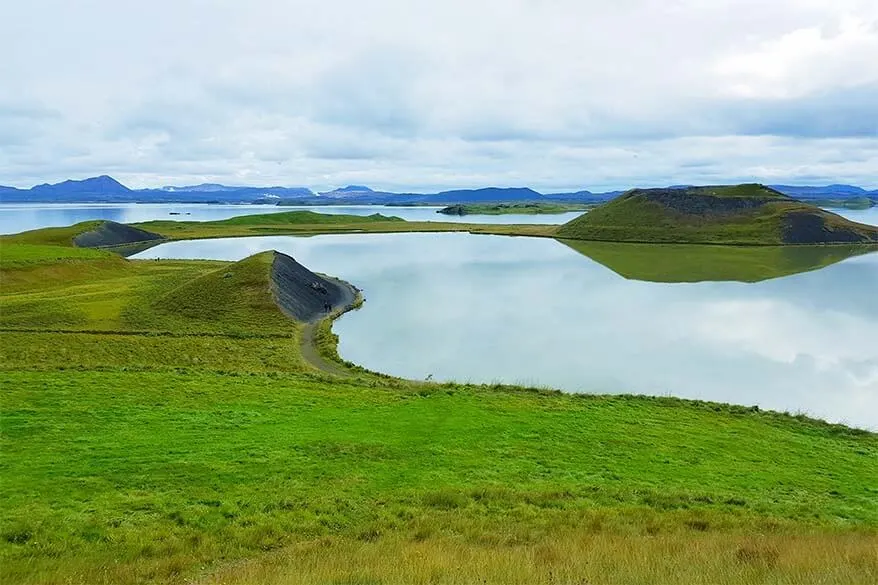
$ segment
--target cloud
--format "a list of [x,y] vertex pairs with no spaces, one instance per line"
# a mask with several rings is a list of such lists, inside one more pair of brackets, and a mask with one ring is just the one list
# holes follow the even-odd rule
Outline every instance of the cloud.
[[777,38],[765,42],[755,50],[739,54],[733,54],[721,59],[717,65],[717,72],[731,82],[728,91],[748,97],[789,97],[805,95],[816,90],[878,83],[878,25],[878,10],[874,6],[861,17],[844,15],[836,22],[796,29]]
[[365,3],[262,0],[212,3],[210,11],[196,0],[129,5],[103,0],[76,3],[45,0],[12,5],[0,26],[0,48],[7,57],[0,65],[0,138],[0,182],[18,185],[111,172],[134,186],[203,180],[333,187],[354,178],[377,187],[413,190],[492,184],[528,184],[542,189],[620,188],[632,185],[739,180],[852,182],[876,187],[878,121],[877,8],[868,1],[757,0],[584,2],[569,0],[547,3],[519,0],[475,2],[451,0],[426,7],[398,0]]

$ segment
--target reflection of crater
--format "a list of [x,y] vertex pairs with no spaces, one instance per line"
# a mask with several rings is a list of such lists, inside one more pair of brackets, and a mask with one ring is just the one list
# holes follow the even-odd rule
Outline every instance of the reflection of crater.
[[797,246],[772,246],[744,247],[685,244],[647,244],[592,242],[572,240],[559,240],[569,247],[599,263],[627,279],[668,283],[681,282],[726,281],[757,282],[823,268],[851,257],[878,251],[878,247],[869,245]]

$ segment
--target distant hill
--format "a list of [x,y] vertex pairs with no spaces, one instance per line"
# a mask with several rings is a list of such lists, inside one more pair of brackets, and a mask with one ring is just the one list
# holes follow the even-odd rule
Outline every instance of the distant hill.
[[526,187],[509,188],[497,187],[449,190],[436,193],[404,193],[377,191],[365,185],[350,185],[318,194],[305,187],[247,187],[229,186],[216,183],[143,189],[129,189],[108,175],[77,181],[71,180],[52,185],[46,184],[27,189],[0,186],[0,200],[9,203],[21,202],[144,203],[218,203],[241,204],[264,203],[290,206],[351,205],[427,205],[440,206],[471,203],[511,203],[534,202],[594,203],[607,201],[620,192],[594,193],[587,191],[564,193],[543,194]]
[[869,191],[857,186],[837,184],[822,186],[791,186],[783,185],[771,186],[776,190],[800,200],[805,201],[823,207],[836,207],[854,209],[865,209],[878,205],[878,190]]
[[43,184],[35,186],[29,190],[31,196],[39,198],[49,198],[61,202],[68,200],[77,200],[82,197],[97,196],[101,197],[122,196],[130,194],[131,190],[111,177],[102,174],[102,176],[80,180],[67,180],[57,184]]
[[9,203],[19,202],[62,203],[241,203],[275,203],[281,199],[300,199],[315,198],[314,193],[310,189],[297,187],[239,187],[210,183],[183,187],[169,186],[156,189],[131,189],[109,176],[102,176],[80,180],[69,180],[54,184],[41,184],[28,189],[21,189],[0,186],[0,200]]
[[797,198],[814,198],[837,197],[860,197],[870,192],[858,186],[839,184],[833,184],[824,186],[800,186],[778,185],[771,185],[770,187],[787,195]]
[[878,242],[878,228],[855,223],[812,205],[799,201],[764,185],[749,185],[651,189],[634,189],[559,228],[558,237],[585,240],[654,243],[703,243],[757,245],[847,243]]
[[[243,187],[212,183],[144,189],[131,189],[106,175],[80,180],[69,180],[55,184],[43,184],[27,189],[0,186],[0,201],[8,203],[23,202],[46,203],[181,203],[274,204],[291,206],[348,205],[387,205],[400,206],[421,205],[444,206],[460,204],[542,203],[593,204],[607,202],[621,195],[621,191],[597,193],[586,190],[558,193],[542,193],[527,187],[493,187],[448,190],[435,193],[419,193],[379,191],[364,185],[350,185],[317,194],[305,187]],[[878,191],[869,191],[851,185],[791,186],[778,185],[776,191],[823,206],[867,207],[878,204]],[[677,185],[668,189],[685,190],[691,186]]]
[[162,191],[171,192],[213,192],[232,191],[240,189],[240,187],[229,186],[213,183],[203,183],[198,185],[184,186],[166,186],[161,188]]
[[338,189],[337,192],[342,193],[358,193],[363,192],[368,193],[375,192],[370,188],[365,186],[357,185],[348,185],[348,186]]
[[447,202],[491,202],[495,203],[504,202],[527,201],[539,201],[545,198],[543,195],[529,188],[502,188],[490,187],[488,188],[455,190],[445,191],[429,197],[433,200]]
[[614,191],[599,193],[595,193],[585,190],[581,191],[564,193],[555,193],[545,194],[544,199],[555,202],[584,203],[592,204],[606,202],[622,194],[624,191]]

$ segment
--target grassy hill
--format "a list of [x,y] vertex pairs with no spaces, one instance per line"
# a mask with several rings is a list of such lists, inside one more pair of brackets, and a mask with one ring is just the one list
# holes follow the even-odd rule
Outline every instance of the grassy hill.
[[693,187],[680,189],[635,189],[562,226],[557,233],[559,238],[586,240],[651,243],[697,243],[757,245],[863,243],[878,243],[878,228],[855,223],[806,203],[798,201],[762,185]]
[[93,220],[75,224],[70,226],[43,228],[0,237],[0,254],[6,262],[29,263],[40,263],[63,259],[70,260],[111,256],[115,253],[130,254],[161,242],[164,238],[160,235],[115,222],[104,220]]
[[90,256],[58,260],[56,249],[78,249],[31,242],[32,262],[10,262],[0,255],[0,474],[0,568],[3,583],[410,584],[735,583],[872,584],[878,571],[878,435],[837,425],[745,407],[663,398],[563,394],[516,387],[418,383],[355,372],[333,377],[316,370],[301,354],[303,325],[284,316],[270,296],[271,252],[233,263],[208,261],[130,261],[95,249]]

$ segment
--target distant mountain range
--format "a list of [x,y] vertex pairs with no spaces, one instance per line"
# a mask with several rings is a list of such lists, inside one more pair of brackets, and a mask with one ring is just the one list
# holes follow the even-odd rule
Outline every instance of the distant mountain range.
[[[54,184],[41,184],[28,189],[0,186],[0,202],[69,203],[198,203],[305,205],[447,205],[469,203],[534,202],[603,203],[618,196],[622,191],[595,193],[585,190],[566,193],[541,193],[527,187],[511,188],[494,187],[452,190],[435,193],[401,193],[377,191],[362,185],[351,185],[331,191],[318,193],[303,187],[241,187],[210,183],[187,186],[170,186],[154,189],[130,189],[108,175],[80,180],[69,180]],[[855,199],[866,204],[878,204],[878,190],[870,191],[851,185],[803,186],[771,185],[776,189],[793,197],[809,200],[838,201]],[[673,188],[686,188],[681,184]]]

